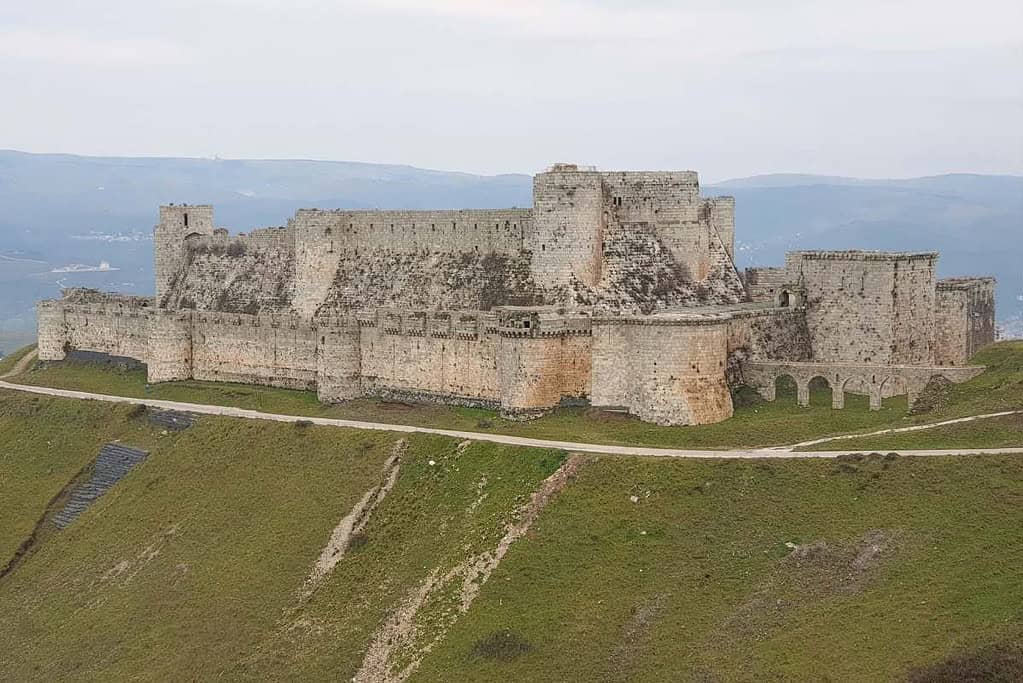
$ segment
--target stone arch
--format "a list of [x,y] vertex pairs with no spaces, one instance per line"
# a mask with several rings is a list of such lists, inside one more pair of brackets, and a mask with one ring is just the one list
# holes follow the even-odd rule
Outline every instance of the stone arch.
[[862,406],[863,399],[870,396],[871,390],[871,377],[867,376],[855,374],[843,377],[840,387],[841,403],[843,408],[850,403],[857,407]]
[[826,387],[831,393],[831,403],[834,408],[834,398],[836,391],[831,379],[823,373],[818,373],[809,377],[806,384],[807,388],[807,405],[813,405],[815,394],[819,394]]
[[879,400],[892,397],[901,396],[907,396],[907,408],[912,407],[912,403],[915,401],[917,392],[913,390],[912,383],[909,378],[897,373],[884,377],[878,389]]
[[893,374],[885,377],[880,383],[879,390],[882,398],[907,394],[909,390],[908,383],[905,378],[897,374]]
[[776,398],[780,396],[786,399],[793,396],[797,401],[799,400],[801,383],[793,373],[786,372],[782,371],[774,375],[771,380],[772,392]]
[[792,303],[792,297],[791,293],[787,290],[783,290],[779,293],[778,300],[778,306],[784,308],[791,307]]

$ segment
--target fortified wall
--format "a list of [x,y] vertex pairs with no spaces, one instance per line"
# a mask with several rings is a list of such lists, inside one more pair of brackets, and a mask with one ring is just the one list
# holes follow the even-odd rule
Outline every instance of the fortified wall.
[[127,356],[146,362],[151,382],[185,379],[240,382],[316,391],[324,402],[369,397],[462,404],[499,409],[508,416],[531,416],[561,405],[587,405],[624,411],[658,424],[704,424],[729,418],[733,410],[731,389],[747,382],[773,398],[773,375],[783,371],[803,375],[851,365],[880,378],[870,394],[897,391],[896,368],[913,367],[913,382],[929,376],[929,367],[963,366],[977,349],[993,340],[993,279],[935,280],[936,253],[888,254],[873,252],[792,252],[783,267],[748,270],[742,279],[734,266],[734,199],[701,197],[695,172],[603,172],[562,163],[535,177],[533,208],[438,211],[299,211],[286,224],[236,235],[215,226],[212,206],[162,206],[155,232],[156,297],[126,297],[87,290],[67,290],[62,299],[39,304],[39,354],[43,360],[58,360],[74,348]]

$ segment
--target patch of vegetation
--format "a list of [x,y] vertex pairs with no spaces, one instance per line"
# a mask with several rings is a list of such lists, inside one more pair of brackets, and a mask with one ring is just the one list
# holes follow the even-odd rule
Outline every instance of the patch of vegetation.
[[1016,683],[1023,680],[1023,648],[1017,643],[985,646],[973,652],[956,655],[940,663],[912,672],[908,679],[909,683]]
[[927,384],[920,393],[910,410],[911,414],[926,414],[948,405],[954,383],[942,376],[935,376],[929,380]]
[[[0,582],[0,632],[5,633],[0,680],[263,679],[348,680],[355,673],[373,631],[395,606],[436,567],[443,569],[497,543],[509,513],[564,460],[562,453],[478,444],[460,450],[455,440],[411,435],[395,487],[353,541],[352,552],[306,603],[299,600],[300,588],[336,525],[379,480],[398,435],[313,426],[297,430],[288,424],[203,416],[191,429],[167,434],[125,414],[131,407],[39,397],[0,391],[0,548],[4,564],[52,496],[106,442],[116,439],[148,449],[151,455],[66,529],[43,538],[33,554]],[[486,482],[486,497],[478,501],[480,480]]]
[[766,403],[765,399],[754,389],[746,385],[741,385],[734,388],[731,393],[734,409],[747,408],[760,405]]
[[533,650],[532,645],[517,634],[510,631],[497,631],[475,642],[471,652],[473,657],[505,661],[510,661]]

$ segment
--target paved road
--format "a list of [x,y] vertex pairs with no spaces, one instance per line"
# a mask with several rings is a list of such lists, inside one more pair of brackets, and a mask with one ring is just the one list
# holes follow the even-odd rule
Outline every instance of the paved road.
[[[290,422],[307,421],[317,425],[392,432],[433,434],[464,440],[484,441],[517,446],[560,449],[577,452],[611,455],[719,459],[760,458],[834,458],[842,454],[859,451],[815,451],[791,452],[774,449],[722,450],[694,450],[593,444],[529,438],[489,433],[439,429],[413,426],[318,417],[308,417],[271,413],[232,407],[162,400],[134,398],[70,390],[15,384],[0,380],[0,388],[16,391],[66,398],[101,401],[115,403],[140,404],[161,409],[240,418]],[[898,451],[903,455],[924,456],[1023,453],[1023,447],[996,449],[957,449]]]

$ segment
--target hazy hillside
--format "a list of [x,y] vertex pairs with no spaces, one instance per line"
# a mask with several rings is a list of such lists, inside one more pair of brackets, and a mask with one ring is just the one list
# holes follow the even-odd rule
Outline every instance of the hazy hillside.
[[[85,285],[145,294],[153,288],[151,231],[159,204],[170,202],[214,203],[219,224],[241,231],[260,226],[282,224],[299,207],[399,208],[522,207],[531,205],[531,179],[524,175],[481,176],[400,166],[345,162],[150,158],[99,158],[0,151],[0,285],[6,294],[0,301],[0,351],[29,342],[34,334],[33,301],[57,294],[60,286]],[[706,194],[729,193],[737,197],[738,266],[779,263],[786,248],[940,249],[942,253],[941,276],[989,272],[999,277],[1000,318],[1015,318],[1023,335],[1023,275],[1018,265],[1023,247],[1023,177],[955,175],[903,180],[869,180],[803,175],[776,175],[732,180],[705,188]],[[73,272],[52,272],[74,266]]]
[[1023,270],[1019,266],[1023,251],[1023,177],[956,174],[903,180],[868,180],[798,175],[770,175],[728,181],[708,187],[705,191],[736,196],[737,245],[739,265],[768,265],[780,263],[787,249],[829,249],[940,250],[939,277],[988,273],[998,278],[998,314],[1000,321],[1014,321],[1015,336],[1023,336]]

